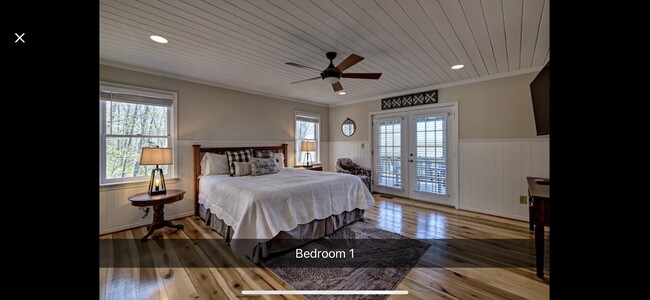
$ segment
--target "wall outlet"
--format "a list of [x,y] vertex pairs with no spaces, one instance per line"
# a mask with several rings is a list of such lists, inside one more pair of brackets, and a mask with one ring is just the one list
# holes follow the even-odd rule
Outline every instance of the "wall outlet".
[[520,204],[527,204],[527,196],[520,196],[519,200]]

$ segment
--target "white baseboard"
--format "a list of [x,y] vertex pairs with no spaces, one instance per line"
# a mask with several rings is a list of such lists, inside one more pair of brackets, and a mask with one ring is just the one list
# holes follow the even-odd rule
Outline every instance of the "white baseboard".
[[[151,220],[142,220],[142,221],[135,223],[128,224],[115,227],[107,228],[99,231],[99,235],[102,235],[121,231],[135,228],[147,225],[151,225]],[[194,212],[186,212],[184,213],[178,214],[164,217],[167,220],[171,220],[175,219],[182,218],[194,215]]]
[[468,211],[486,214],[501,217],[517,220],[525,221],[527,222],[530,220],[526,217],[525,217],[518,215],[503,213],[498,212],[491,210],[486,210],[474,208],[469,208],[460,206],[459,209],[464,211]]

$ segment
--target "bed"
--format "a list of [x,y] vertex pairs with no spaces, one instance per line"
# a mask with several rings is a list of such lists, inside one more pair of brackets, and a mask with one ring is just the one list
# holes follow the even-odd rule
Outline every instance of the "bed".
[[207,152],[222,154],[228,151],[238,151],[247,149],[266,150],[284,154],[284,165],[287,165],[287,143],[280,146],[251,147],[203,148],[199,145],[193,145],[195,188],[195,214],[205,221],[206,225],[223,236],[236,255],[249,258],[254,262],[258,262],[271,254],[285,251],[330,234],[342,227],[364,218],[366,209],[371,208],[375,200],[358,176],[329,172],[320,172],[291,168],[282,168],[278,173],[259,176],[250,176],[234,177],[227,175],[213,175],[201,176],[201,158]]

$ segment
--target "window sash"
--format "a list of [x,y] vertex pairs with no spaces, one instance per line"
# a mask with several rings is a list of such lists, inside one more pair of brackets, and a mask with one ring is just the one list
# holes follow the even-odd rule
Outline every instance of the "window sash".
[[[112,169],[109,170],[108,162],[110,158],[106,157],[105,169],[102,175],[104,176],[105,182],[123,182],[148,179],[152,170],[156,167],[153,165],[149,165],[143,166],[139,165],[140,153],[142,147],[146,147],[149,145],[145,142],[141,142],[141,146],[137,146],[138,141],[128,140],[131,139],[140,139],[140,137],[131,137],[127,138],[123,137],[107,137],[106,146],[106,150],[111,145],[122,142],[122,143],[129,142],[134,144],[130,147],[136,146],[137,154],[129,151],[127,154],[132,154],[127,156],[119,156],[112,162],[116,164]],[[154,142],[162,147],[166,147],[169,145],[170,141],[168,137],[162,137]],[[168,178],[171,171],[170,165],[160,165],[159,167],[163,170],[163,172]],[[121,177],[119,174],[123,171],[119,168],[123,165],[124,169],[122,170],[128,174],[139,174],[135,176],[127,176]],[[109,175],[109,171],[114,171],[113,176]]]
[[[171,135],[171,116],[172,106],[163,106],[146,102],[141,103],[137,102],[126,101],[116,100],[106,100],[100,99],[103,111],[100,117],[102,121],[102,133],[109,135],[109,130],[111,135],[125,136],[129,134],[113,133],[112,129],[120,129],[120,124],[119,119],[116,127],[107,127],[109,121],[106,117],[107,111],[109,107],[108,103],[115,104],[129,104],[149,107],[153,106],[165,108],[165,110],[167,121],[165,131],[168,135],[160,134],[150,134],[150,136],[167,136]],[[136,136],[140,135],[144,136],[143,132],[132,134]],[[141,128],[143,130],[145,129]]]

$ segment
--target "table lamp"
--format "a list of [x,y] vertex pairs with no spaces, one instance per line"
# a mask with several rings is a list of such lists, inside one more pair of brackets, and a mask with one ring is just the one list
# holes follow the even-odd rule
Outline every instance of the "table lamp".
[[151,148],[142,148],[140,163],[140,165],[153,165],[157,166],[152,171],[148,189],[148,194],[153,195],[166,193],[166,187],[163,172],[163,170],[159,168],[159,165],[171,165],[173,162],[173,153],[172,148],[166,148],[155,147]]
[[303,141],[301,144],[301,151],[305,151],[307,152],[306,161],[304,165],[304,166],[309,167],[313,166],[312,165],[312,163],[310,155],[310,151],[314,151],[317,149],[315,148],[316,144],[315,141]]

